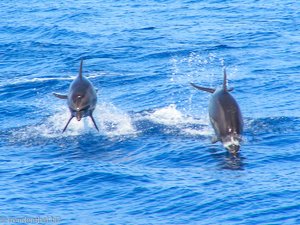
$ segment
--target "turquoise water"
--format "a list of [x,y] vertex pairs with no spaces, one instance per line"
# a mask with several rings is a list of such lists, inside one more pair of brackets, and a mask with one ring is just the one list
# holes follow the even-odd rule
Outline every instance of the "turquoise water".
[[[300,32],[300,2],[276,0],[269,3],[257,0],[243,1],[210,0],[202,1],[59,1],[5,1],[0,2],[0,114],[0,175],[0,224],[31,224],[36,217],[57,224],[300,224],[299,170],[300,166],[300,103]],[[220,143],[210,144],[213,131],[209,123],[208,110],[209,94],[192,89],[188,83],[193,82],[203,86],[216,87],[222,84],[222,69],[225,65],[227,69],[229,86],[234,88],[232,94],[239,103],[245,122],[244,140],[239,157],[235,158],[226,152]],[[69,117],[66,101],[53,97],[52,92],[65,93],[78,72],[81,57],[84,61],[83,72],[98,90],[98,103],[94,115],[100,130],[98,134],[88,117],[80,122],[73,120],[65,133],[61,132]]]

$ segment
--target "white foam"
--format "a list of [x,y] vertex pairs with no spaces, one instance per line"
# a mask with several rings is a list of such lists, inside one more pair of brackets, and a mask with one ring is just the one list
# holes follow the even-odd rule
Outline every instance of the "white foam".
[[72,119],[67,129],[63,134],[62,131],[67,122],[70,117],[70,113],[67,107],[61,107],[58,112],[56,112],[52,115],[45,119],[42,123],[42,124],[32,126],[28,126],[22,131],[21,129],[18,133],[23,132],[29,136],[31,136],[26,138],[41,136],[41,137],[54,138],[64,136],[74,136],[79,135],[85,132],[88,132],[92,128],[90,124],[92,122],[89,122],[90,118],[84,118],[80,121],[78,121],[74,118]]
[[[132,123],[131,117],[116,107],[112,104],[108,103],[101,103],[96,106],[94,113],[93,111],[93,116],[100,130],[100,134],[106,135],[110,137],[118,136],[133,135],[137,133]],[[97,130],[96,130],[92,121],[89,117],[85,117],[80,121],[73,119],[70,123],[66,131],[65,130],[65,135],[71,136],[74,135],[79,135],[84,133],[91,132],[98,134]],[[70,114],[68,109],[63,110],[65,111],[61,111],[48,118],[47,123],[50,128],[50,130],[56,132],[57,130],[61,131],[69,118]],[[47,131],[46,136],[50,135]]]
[[85,133],[93,133],[93,135],[105,135],[111,137],[133,135],[137,133],[133,125],[130,116],[118,109],[111,104],[103,103],[97,105],[96,109],[93,114],[95,120],[101,132],[97,132],[92,121],[89,117],[82,118],[82,120],[78,121],[74,117],[63,134],[62,131],[67,122],[70,117],[70,113],[66,105],[57,105],[58,109],[57,111],[43,121],[38,125],[31,125],[13,132],[13,139],[17,138],[18,139],[25,140],[29,139],[33,137],[38,137],[55,138],[63,136],[76,136],[81,135]]
[[157,123],[163,124],[166,125],[174,125],[191,123],[194,124],[202,124],[205,122],[202,118],[198,119],[188,116],[186,116],[178,110],[176,104],[170,104],[170,105],[163,108],[157,109],[152,113],[148,115],[149,119]]
[[175,125],[183,122],[183,116],[181,112],[176,109],[176,105],[174,104],[172,104],[168,106],[167,107],[155,110],[152,114],[149,115],[149,119],[155,122],[160,123],[166,125]]
[[94,113],[95,120],[99,123],[101,131],[106,135],[110,137],[117,136],[122,136],[133,135],[137,134],[137,132],[133,125],[133,123],[131,117],[127,114],[110,103],[102,103],[97,106],[97,107]]
[[[54,137],[57,135],[62,135],[61,133],[68,120],[70,117],[70,113],[67,107],[65,106],[64,106],[57,112],[51,116],[46,120],[45,124],[41,125],[41,126],[45,125],[49,128],[44,130],[41,134],[42,136],[49,137]],[[89,130],[92,128],[90,118],[84,118],[80,121],[77,121],[74,117],[69,124],[66,131],[62,134],[68,136],[75,136],[87,131],[87,129]]]
[[[197,118],[197,119],[190,116],[185,115],[177,109],[175,104],[170,104],[170,105],[163,108],[157,109],[153,112],[147,115],[146,118],[156,123],[162,124],[167,126],[179,128],[183,134],[194,135],[194,136],[201,135],[209,135],[213,133],[211,127],[210,129],[209,122],[207,116],[205,116],[201,118]],[[201,128],[193,128],[193,125],[201,125]]]
[[193,136],[208,136],[213,134],[213,130],[208,126],[205,126],[204,128],[200,130],[189,128],[185,128],[181,131],[183,131],[183,133]]
[[64,101],[56,105],[57,109],[53,114],[46,118],[40,124],[27,126],[13,132],[12,140],[16,139],[27,140],[31,138],[37,138],[41,137],[50,138],[56,138],[64,136],[76,136],[88,133],[92,133],[94,135],[104,135],[110,138],[125,136],[135,136],[139,133],[134,126],[134,122],[142,120],[149,120],[157,124],[161,124],[167,126],[166,132],[174,130],[179,131],[182,135],[199,136],[208,136],[213,134],[212,128],[210,127],[207,115],[200,115],[200,118],[194,118],[191,116],[184,115],[181,111],[177,109],[175,103],[162,108],[157,109],[152,112],[144,114],[134,114],[133,118],[129,115],[110,103],[98,103],[93,115],[101,132],[97,132],[92,121],[88,116],[79,121],[74,118],[70,123],[66,131],[63,134],[62,131],[70,116],[70,113]]

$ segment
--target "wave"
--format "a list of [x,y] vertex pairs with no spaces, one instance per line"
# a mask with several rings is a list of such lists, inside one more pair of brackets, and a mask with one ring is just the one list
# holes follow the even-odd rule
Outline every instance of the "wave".
[[[73,75],[67,74],[68,75],[57,77],[33,77],[31,78],[27,76],[28,77],[22,77],[11,79],[1,82],[0,87],[11,88],[13,88],[13,86],[20,85],[29,85],[42,83],[56,81],[70,81],[70,83],[75,79],[77,75]],[[99,72],[97,73],[92,73],[85,77],[89,78],[87,79],[93,79],[107,74],[103,72]]]
[[250,118],[246,118],[245,121],[245,125],[249,128],[245,131],[251,134],[257,135],[280,134],[288,134],[295,133],[299,131],[300,118],[298,117],[288,117],[283,116],[279,117],[275,117],[257,118],[256,119]]

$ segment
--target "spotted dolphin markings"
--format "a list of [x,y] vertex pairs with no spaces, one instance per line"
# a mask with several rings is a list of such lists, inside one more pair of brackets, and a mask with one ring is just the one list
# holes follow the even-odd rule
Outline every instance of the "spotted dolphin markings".
[[215,132],[215,136],[213,137],[212,142],[213,143],[220,141],[226,149],[233,154],[237,154],[240,148],[240,144],[242,139],[243,127],[243,121],[241,112],[238,104],[231,94],[229,92],[234,89],[228,89],[226,84],[227,80],[226,69],[224,68],[223,86],[217,89],[202,87],[191,83],[192,86],[199,90],[207,92],[212,93],[212,95],[209,104],[209,116],[211,124]]
[[84,117],[90,117],[97,131],[99,131],[98,127],[93,116],[93,112],[96,106],[97,100],[97,96],[96,91],[91,82],[87,78],[82,75],[82,70],[83,60],[81,60],[79,72],[78,76],[72,82],[69,87],[68,95],[53,93],[55,96],[61,99],[67,99],[68,108],[69,108],[71,115],[69,119],[62,132],[66,130],[71,120],[75,117],[79,121]]

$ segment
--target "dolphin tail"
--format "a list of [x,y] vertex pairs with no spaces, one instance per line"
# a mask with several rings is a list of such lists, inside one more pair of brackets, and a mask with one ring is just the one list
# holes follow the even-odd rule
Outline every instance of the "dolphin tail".
[[190,83],[191,85],[197,89],[211,93],[214,93],[215,91],[215,89],[203,87],[201,87],[192,83]]
[[99,132],[98,126],[97,125],[92,114],[91,112],[90,117],[91,118],[94,125],[98,132]]
[[62,133],[64,133],[68,126],[73,117],[74,116],[71,116],[68,121],[63,130]]
[[82,58],[80,63],[79,76],[81,80],[82,78],[82,68],[83,64],[83,60]]
[[61,99],[66,99],[69,97],[66,95],[57,93],[53,93],[54,96]]

